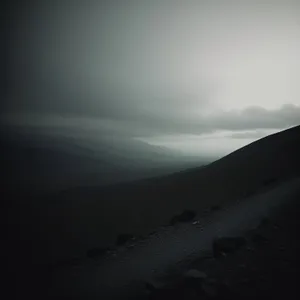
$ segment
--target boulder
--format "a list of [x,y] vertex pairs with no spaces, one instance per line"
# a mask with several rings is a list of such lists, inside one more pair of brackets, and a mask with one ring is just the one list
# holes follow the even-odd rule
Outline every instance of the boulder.
[[151,236],[155,236],[157,233],[157,231],[154,231],[150,232],[148,236],[151,237]]
[[183,213],[179,215],[179,221],[182,222],[188,222],[192,220],[196,217],[196,213],[194,211],[190,210],[184,210],[186,211],[182,212]]
[[184,278],[189,279],[191,278],[196,279],[203,280],[207,278],[207,274],[204,272],[200,271],[196,269],[192,269],[188,270],[188,271],[184,273]]
[[173,225],[179,222],[187,222],[191,221],[196,217],[196,213],[194,211],[190,210],[185,210],[179,215],[177,215],[172,218],[170,222],[170,225]]

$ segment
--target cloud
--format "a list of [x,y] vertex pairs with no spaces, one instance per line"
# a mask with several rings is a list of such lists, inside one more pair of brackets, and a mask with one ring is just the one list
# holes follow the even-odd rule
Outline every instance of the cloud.
[[[270,110],[260,107],[252,106],[240,111],[221,111],[212,114],[180,113],[176,110],[172,111],[163,111],[159,114],[148,110],[140,110],[139,113],[124,114],[120,118],[116,116],[103,117],[80,116],[69,114],[70,115],[46,114],[10,114],[2,115],[1,119],[4,123],[12,125],[34,128],[50,132],[81,134],[125,136],[130,137],[145,137],[171,135],[195,135],[208,134],[221,130],[237,131],[231,137],[233,138],[260,137],[264,135],[262,130],[278,130],[297,125],[300,123],[300,106],[291,104],[287,104],[278,109]],[[239,131],[250,131],[243,133],[239,133]]]
[[[159,1],[155,4],[117,1],[118,5],[113,4],[114,1],[100,1],[96,3],[70,5],[69,1],[62,0],[58,6],[49,1],[32,1],[24,8],[19,0],[13,0],[19,5],[12,5],[8,22],[12,28],[8,42],[9,55],[7,65],[9,75],[4,100],[0,104],[0,110],[12,113],[9,122],[49,132],[73,132],[78,134],[115,135],[128,137],[200,134],[211,133],[219,130],[246,131],[260,129],[280,129],[299,124],[300,107],[292,104],[271,110],[264,108],[283,103],[286,98],[292,103],[298,100],[297,69],[294,62],[298,58],[297,47],[297,39],[292,35],[297,32],[299,5],[286,5],[286,1],[272,7],[271,14],[257,14],[257,4],[252,3],[240,7],[236,4],[223,6],[206,4],[201,2],[182,6],[181,1],[170,1],[170,5]],[[261,104],[240,110],[228,110],[231,108],[240,108],[252,104]],[[21,19],[19,13],[25,9],[27,13]],[[255,21],[255,25],[249,32],[249,24]],[[216,110],[221,107],[227,110]]]
[[[210,133],[220,130],[239,131],[255,130],[258,129],[278,130],[297,125],[300,123],[300,106],[292,104],[287,104],[277,109],[269,110],[262,107],[254,106],[250,106],[242,110],[220,111],[214,113],[208,114],[192,112],[191,113],[173,116],[171,112],[162,116],[154,115],[150,115],[144,116],[143,120],[137,121],[140,131],[144,131],[145,135],[153,134],[153,135],[176,134],[193,134],[197,135],[201,134]],[[261,135],[257,131],[256,136]]]
[[272,134],[278,131],[279,130],[273,129],[267,129],[265,130],[256,130],[241,132],[236,132],[228,135],[228,137],[235,139],[259,139],[271,134]]
[[300,124],[300,106],[292,104],[284,104],[280,109],[269,110],[262,107],[254,106],[247,107],[246,109],[239,111],[231,111],[220,113],[211,117],[207,121],[210,125],[216,129],[235,130],[269,129],[280,129]]

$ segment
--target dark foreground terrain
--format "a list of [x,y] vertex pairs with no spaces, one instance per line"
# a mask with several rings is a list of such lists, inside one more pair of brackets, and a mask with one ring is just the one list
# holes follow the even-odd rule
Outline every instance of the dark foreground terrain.
[[[8,194],[3,202],[9,208],[1,211],[8,227],[2,247],[4,262],[4,285],[3,294],[6,299],[21,299],[25,297],[44,299],[53,277],[48,267],[56,269],[58,263],[63,263],[63,267],[69,275],[68,282],[73,285],[73,274],[80,272],[79,278],[85,278],[85,287],[93,286],[99,288],[99,277],[93,275],[86,266],[96,267],[96,272],[101,271],[105,278],[110,278],[105,270],[97,267],[97,254],[107,253],[106,249],[114,251],[132,238],[148,236],[163,227],[176,232],[185,226],[176,223],[188,221],[190,226],[206,212],[217,212],[228,206],[233,206],[274,187],[279,186],[300,174],[300,125],[293,128],[257,141],[203,168],[194,169],[169,176],[104,188],[92,187],[74,189],[43,197],[28,199],[21,193],[13,197]],[[259,236],[253,232],[247,236],[247,242],[229,253],[223,252],[215,257],[194,261],[189,268],[197,268],[209,276],[204,283],[203,274],[191,283],[182,282],[177,271],[170,272],[174,280],[170,287],[159,288],[155,290],[151,284],[144,289],[149,291],[146,296],[155,299],[194,299],[209,297],[225,297],[228,292],[229,298],[264,297],[268,295],[283,295],[287,297],[298,289],[294,284],[298,274],[298,256],[299,202],[281,211],[280,215],[269,222],[265,221],[262,227],[258,229]],[[182,242],[178,248],[171,246],[172,254],[185,249]],[[152,252],[153,248],[145,247],[145,251]],[[75,291],[84,291],[79,285]],[[140,258],[147,259],[143,254]],[[60,299],[54,295],[53,299]]]
[[[194,256],[182,264],[170,266],[163,274],[159,274],[151,279],[142,281],[143,289],[138,288],[137,296],[123,297],[117,299],[138,300],[182,299],[186,300],[203,299],[258,299],[279,298],[298,299],[299,293],[298,280],[300,273],[300,260],[299,256],[300,246],[299,235],[300,223],[299,216],[300,212],[299,191],[287,203],[277,207],[275,211],[262,217],[255,227],[241,233],[234,231],[232,235],[220,235],[223,237],[215,237],[210,243],[210,250],[200,257]],[[4,279],[10,279],[10,285],[4,285],[3,293],[8,291],[6,299],[21,299],[25,296],[34,299],[113,299],[109,295],[105,298],[101,292],[97,291],[97,285],[100,289],[102,283],[100,265],[97,259],[78,265],[66,266],[64,271],[53,272],[45,269],[31,266],[26,260],[17,267],[14,263],[19,261],[16,256],[16,260],[3,261],[11,266]],[[121,269],[113,274],[108,273],[107,278],[115,279],[114,285],[122,275]],[[62,284],[58,290],[50,289],[56,279],[58,274]],[[130,271],[138,267],[133,265],[123,271],[130,276]],[[120,253],[116,259],[122,267],[122,254]],[[150,255],[142,257],[150,264],[151,260]],[[199,228],[199,240],[203,234]],[[171,247],[170,254],[177,250]],[[18,273],[10,272],[18,269]],[[74,291],[70,294],[70,288]]]
[[[299,238],[300,222],[300,200],[284,206],[276,216],[262,219],[260,225],[255,229],[249,230],[245,236],[245,244],[238,248],[229,248],[223,252],[215,253],[204,258],[192,261],[186,268],[185,272],[170,272],[169,276],[170,283],[156,287],[152,282],[146,286],[149,292],[144,298],[140,296],[136,299],[188,299],[192,300],[197,299],[299,299],[300,293],[299,287],[300,269],[300,242]],[[201,272],[194,272],[193,276],[188,276],[191,270],[197,270]]]
[[72,259],[76,257],[85,257],[88,251],[97,248],[101,249],[115,247],[120,235],[133,236],[146,236],[160,227],[172,224],[183,212],[188,211],[198,215],[205,210],[215,209],[240,201],[271,187],[286,181],[299,175],[300,165],[300,125],[259,140],[236,151],[219,160],[204,167],[192,169],[165,176],[123,184],[105,187],[80,187],[49,195],[26,200],[22,194],[8,201],[14,204],[19,209],[18,216],[14,207],[9,218],[15,223],[22,224],[22,234],[29,240],[39,241],[33,246],[29,246],[29,252],[36,251],[33,255],[36,262],[54,263],[58,261]]

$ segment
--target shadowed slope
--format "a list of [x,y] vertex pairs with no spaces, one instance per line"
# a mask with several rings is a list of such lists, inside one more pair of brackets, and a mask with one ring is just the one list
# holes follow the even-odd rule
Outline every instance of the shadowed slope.
[[58,257],[85,253],[86,249],[98,246],[104,247],[114,244],[119,233],[127,233],[135,235],[146,234],[154,230],[159,226],[168,224],[171,218],[185,209],[192,209],[199,213],[206,208],[218,205],[223,206],[244,198],[247,196],[299,174],[300,166],[300,127],[298,126],[266,137],[238,150],[223,158],[203,168],[194,169],[168,176],[103,188],[94,187],[80,188],[66,191],[58,195],[53,195],[47,199],[40,199],[49,205],[42,205],[39,211],[40,216],[47,216],[47,222],[44,229],[47,233],[47,243],[51,242],[51,256]]

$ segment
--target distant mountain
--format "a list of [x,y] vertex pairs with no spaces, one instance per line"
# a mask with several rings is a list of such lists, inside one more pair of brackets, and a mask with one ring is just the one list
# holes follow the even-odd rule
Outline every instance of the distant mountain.
[[203,163],[190,160],[179,154],[162,147],[152,146],[138,140],[121,138],[105,137],[100,137],[96,140],[71,136],[47,135],[39,133],[29,133],[11,129],[1,132],[0,144],[2,172],[7,181],[7,186],[14,190],[32,193],[39,193],[79,186],[104,185],[128,181],[170,173]]

